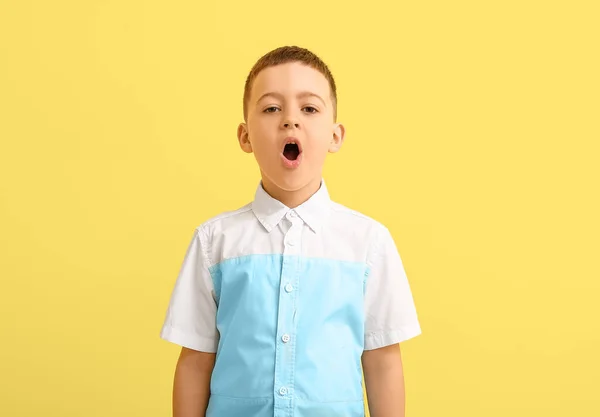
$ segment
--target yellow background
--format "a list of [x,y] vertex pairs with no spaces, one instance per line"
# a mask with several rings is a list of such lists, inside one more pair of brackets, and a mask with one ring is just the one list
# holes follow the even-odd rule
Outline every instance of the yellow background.
[[388,225],[404,259],[424,334],[403,344],[408,417],[599,416],[600,334],[599,114],[599,10],[596,1],[435,1],[350,3],[346,1],[269,2],[135,1],[48,1],[0,0],[0,415],[60,417],[170,416],[172,375],[179,348],[158,338],[174,282],[193,229],[209,217],[251,201],[259,176],[253,157],[239,150],[234,132],[242,117],[243,81],[255,60],[274,47],[293,43],[313,50],[330,65],[339,87],[339,119],[349,131],[342,152],[329,158],[324,173],[333,198]]

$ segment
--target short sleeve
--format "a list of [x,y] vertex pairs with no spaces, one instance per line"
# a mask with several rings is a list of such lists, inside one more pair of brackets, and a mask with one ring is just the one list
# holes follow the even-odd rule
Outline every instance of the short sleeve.
[[160,334],[161,338],[168,341],[194,350],[212,353],[216,352],[219,338],[218,332],[216,328],[216,299],[211,276],[209,270],[210,264],[207,253],[207,237],[204,230],[200,227],[195,229],[187,250],[171,295],[165,319]]
[[399,252],[389,231],[385,226],[381,225],[380,233],[374,244],[369,263],[369,271],[365,286],[365,350],[371,350],[398,343],[422,334],[411,290]]

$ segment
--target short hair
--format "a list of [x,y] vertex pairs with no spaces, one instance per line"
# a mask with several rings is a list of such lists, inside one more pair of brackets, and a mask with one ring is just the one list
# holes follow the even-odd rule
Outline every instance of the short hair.
[[330,86],[334,120],[337,118],[337,94],[335,81],[327,65],[315,54],[307,49],[296,46],[282,46],[271,51],[262,56],[254,65],[247,77],[245,84],[243,102],[243,111],[244,119],[247,120],[248,103],[251,93],[252,85],[255,79],[260,72],[267,68],[286,63],[299,62],[312,68],[320,72],[327,80]]

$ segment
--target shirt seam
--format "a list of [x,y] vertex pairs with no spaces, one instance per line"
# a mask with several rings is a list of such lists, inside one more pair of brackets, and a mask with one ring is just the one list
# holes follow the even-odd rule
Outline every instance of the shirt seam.
[[367,258],[366,263],[372,270],[375,264],[379,259],[381,253],[381,249],[383,244],[383,233],[386,229],[386,227],[382,225],[379,225],[377,234],[376,235],[371,242],[371,249]]
[[219,340],[219,337],[210,337],[199,335],[196,333],[189,333],[191,332],[181,330],[180,328],[169,323],[165,328],[174,330],[179,333],[179,334],[184,335],[198,339],[203,339],[209,341],[214,342]]
[[328,262],[338,262],[343,264],[356,265],[361,265],[369,268],[365,261],[356,261],[346,260],[324,257],[315,256],[293,255],[286,255],[282,253],[252,253],[223,259],[219,262],[210,265],[209,271],[218,271],[220,267],[225,263],[234,262],[238,262],[244,258],[259,257],[267,256],[290,257],[301,257],[304,261],[308,260],[312,260]]
[[201,225],[203,226],[198,227],[199,236],[201,249],[205,259],[203,266],[210,270],[210,266],[212,265],[212,253],[209,252],[209,249],[212,243],[213,242],[209,242],[209,237],[205,225]]

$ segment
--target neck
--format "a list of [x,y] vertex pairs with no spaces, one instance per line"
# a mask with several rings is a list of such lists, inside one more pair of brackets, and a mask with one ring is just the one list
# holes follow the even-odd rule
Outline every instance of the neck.
[[321,183],[321,177],[318,177],[312,180],[300,189],[290,191],[282,189],[276,185],[263,175],[262,178],[263,189],[272,197],[278,200],[289,208],[294,208],[300,205],[306,201],[319,190]]

